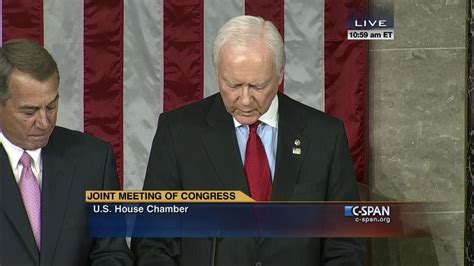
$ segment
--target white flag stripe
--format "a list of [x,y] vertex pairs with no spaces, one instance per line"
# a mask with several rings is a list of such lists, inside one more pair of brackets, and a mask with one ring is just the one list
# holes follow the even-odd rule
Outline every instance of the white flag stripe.
[[125,1],[124,22],[124,92],[123,96],[124,128],[124,188],[136,190],[142,187],[153,137],[155,133],[159,114],[163,111],[163,10],[162,1],[144,0],[137,4],[131,0]]
[[44,0],[43,5],[44,29],[44,46],[53,56],[57,62],[60,74],[59,101],[59,108],[57,124],[72,129],[83,131],[83,54],[83,1],[76,1]]
[[215,70],[212,60],[212,54],[213,42],[219,28],[229,19],[244,14],[244,0],[233,0],[229,1],[215,0],[205,0],[204,3],[204,93],[203,91],[204,97],[210,96],[218,91]]
[[294,99],[319,110],[324,111],[324,88],[323,37],[324,27],[323,22],[324,4],[324,0],[302,0],[297,2],[289,1],[285,1],[285,38],[285,46],[287,58],[284,90],[286,94]]

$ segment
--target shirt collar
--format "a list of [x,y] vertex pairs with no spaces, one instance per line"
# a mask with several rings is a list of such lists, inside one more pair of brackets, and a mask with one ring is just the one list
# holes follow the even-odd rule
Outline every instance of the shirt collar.
[[[19,161],[25,150],[17,146],[12,143],[4,136],[2,132],[0,132],[0,143],[4,145],[3,146],[9,157],[10,161],[10,165],[15,168],[19,166],[18,165]],[[39,169],[40,160],[41,156],[41,147],[40,149],[32,150],[27,150],[26,152],[32,157],[33,161],[33,166],[35,169]]]
[[[269,108],[264,114],[260,116],[259,121],[268,125],[274,128],[278,128],[278,115],[279,117],[278,110],[279,102],[278,97],[278,93],[273,99]],[[242,125],[240,122],[238,122],[233,116],[234,125],[236,128]]]

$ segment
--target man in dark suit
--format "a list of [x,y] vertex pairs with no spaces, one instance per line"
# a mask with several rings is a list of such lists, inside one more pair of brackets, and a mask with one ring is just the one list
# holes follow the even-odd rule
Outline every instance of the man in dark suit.
[[[175,190],[240,190],[261,201],[329,201],[358,200],[358,193],[343,125],[341,121],[295,101],[277,91],[283,80],[285,57],[282,39],[274,25],[260,18],[249,16],[241,16],[230,20],[219,30],[214,45],[214,61],[220,92],[201,101],[161,115],[159,121],[150,156],[144,185],[144,189]],[[362,243],[355,239],[333,238],[322,239],[306,238],[260,238],[252,239],[226,238],[217,240],[217,248],[212,247],[213,243],[210,239],[166,238],[132,239],[132,248],[137,256],[138,265],[210,265],[214,259],[216,265],[362,265],[363,251]]]
[[105,142],[82,133],[55,126],[58,107],[58,98],[59,73],[55,61],[47,51],[32,42],[24,40],[6,42],[0,50],[0,209],[0,265],[133,265],[133,255],[122,238],[109,238],[95,239],[88,236],[86,223],[85,190],[119,189],[116,166],[111,145]]

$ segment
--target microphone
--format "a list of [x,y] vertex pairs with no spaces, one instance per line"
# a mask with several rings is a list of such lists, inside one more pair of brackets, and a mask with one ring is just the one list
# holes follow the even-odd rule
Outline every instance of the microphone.
[[213,237],[212,240],[211,247],[211,251],[210,266],[215,266],[217,265],[216,261],[217,257],[217,237]]

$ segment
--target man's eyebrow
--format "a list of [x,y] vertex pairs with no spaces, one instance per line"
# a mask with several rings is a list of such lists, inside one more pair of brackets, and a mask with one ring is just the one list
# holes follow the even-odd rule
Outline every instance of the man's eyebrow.
[[26,106],[21,106],[20,109],[23,110],[36,110],[41,108],[37,106],[25,105]]
[[48,102],[48,106],[58,101],[59,97],[59,94],[57,94],[55,98],[49,103]]
[[270,82],[270,80],[268,80],[266,81],[253,83],[249,84],[254,87],[266,87]]
[[[39,106],[27,105],[23,105],[25,106],[20,106],[20,109],[25,110],[36,110],[41,108]],[[48,102],[48,106],[58,101],[59,97],[59,95],[55,95],[57,96],[49,103]]]
[[262,87],[267,85],[269,82],[270,81],[263,81],[265,82],[256,83],[251,85],[258,87],[262,86]]

